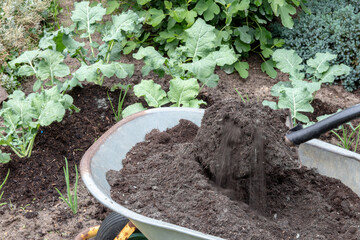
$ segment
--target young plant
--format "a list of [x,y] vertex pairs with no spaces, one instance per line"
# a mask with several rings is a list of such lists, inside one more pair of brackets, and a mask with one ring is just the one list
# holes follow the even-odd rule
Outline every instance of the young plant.
[[242,94],[237,90],[239,89],[234,88],[234,89],[242,101],[243,103],[250,102],[250,100],[248,94],[245,95],[246,99],[246,101]]
[[337,56],[329,53],[317,53],[314,58],[312,58],[306,61],[307,66],[306,73],[311,74],[310,81],[305,81],[305,66],[302,64],[303,60],[298,56],[294,50],[278,49],[273,54],[273,59],[276,63],[276,67],[283,73],[288,73],[290,81],[286,82],[279,82],[272,87],[271,92],[272,96],[278,97],[278,102],[266,101],[268,100],[263,101],[263,105],[266,105],[274,109],[284,108],[288,108],[291,110],[291,114],[294,125],[295,125],[297,120],[307,124],[310,121],[308,117],[302,113],[306,112],[314,112],[311,103],[316,93],[320,88],[323,83],[332,83],[336,76],[345,75],[350,72],[350,68],[343,64],[331,66],[329,62]]
[[116,90],[116,89],[120,89],[120,91],[118,99],[118,105],[116,110],[114,106],[110,97],[108,93],[107,94],[112,110],[116,121],[118,122],[119,121],[122,119],[123,105],[125,98],[129,89],[130,89],[131,85],[129,85],[115,84],[111,89],[112,92]]
[[35,75],[37,79],[33,87],[33,91],[36,91],[41,88],[45,81],[50,80],[46,82],[46,86],[52,86],[55,84],[62,83],[55,77],[64,77],[70,74],[70,69],[63,61],[65,57],[59,52],[52,50],[48,49],[43,51],[39,50],[26,51],[21,55],[17,58],[9,62],[9,66],[14,69],[18,69],[16,75],[21,76],[30,76]]
[[58,193],[60,195],[60,199],[61,199],[69,206],[73,213],[74,214],[76,214],[78,210],[77,192],[78,182],[78,172],[76,164],[75,167],[75,173],[76,171],[75,182],[73,192],[71,191],[70,184],[70,176],[68,166],[68,162],[66,157],[65,159],[65,167],[63,167],[66,184],[67,194],[67,199],[56,187],[55,189]]
[[217,37],[215,29],[213,26],[209,25],[203,20],[199,18],[189,29],[185,30],[183,37],[184,44],[169,54],[169,58],[164,57],[153,47],[140,48],[138,52],[132,56],[136,59],[144,59],[145,66],[141,69],[144,77],[152,70],[161,76],[165,74],[170,75],[174,78],[188,79],[195,78],[199,80],[202,84],[210,87],[214,87],[217,85],[219,78],[214,72],[216,66],[222,66],[235,64],[236,69],[240,71],[244,68],[248,68],[248,66],[243,66],[243,62],[239,62],[236,54],[233,48],[216,42]]
[[[10,169],[9,168],[6,176],[4,180],[0,186],[0,192],[2,188],[6,182],[10,173]],[[1,206],[6,205],[4,204],[8,204],[6,202],[0,202],[0,207]],[[0,201],[1,201],[2,197],[4,193],[5,192],[1,192],[0,197]]]
[[[27,96],[21,91],[19,90],[14,91],[13,94],[9,95],[9,101],[3,102],[3,106],[0,112],[0,116],[3,122],[3,126],[0,129],[1,133],[0,138],[0,144],[4,146],[9,146],[15,154],[22,158],[23,157],[30,157],[35,139],[39,129],[42,126],[49,126],[52,122],[56,121],[60,122],[64,117],[66,110],[78,110],[73,104],[73,100],[71,96],[66,94],[61,94],[56,86],[50,89],[44,90],[39,93],[32,93]],[[10,161],[9,154],[0,152],[0,163],[5,163]]]
[[[174,103],[170,106],[175,107],[190,107],[199,108],[203,104],[207,104],[202,100],[196,99],[200,89],[198,82],[194,78],[183,80],[179,78],[174,79],[170,80],[170,88],[167,93],[163,90],[159,84],[155,84],[153,80],[143,80],[138,84],[134,86],[134,92],[137,97],[144,97],[145,100],[150,107],[160,107],[168,103]],[[123,113],[123,117],[125,117],[135,113],[147,109],[140,103],[136,103],[131,105],[124,109]]]

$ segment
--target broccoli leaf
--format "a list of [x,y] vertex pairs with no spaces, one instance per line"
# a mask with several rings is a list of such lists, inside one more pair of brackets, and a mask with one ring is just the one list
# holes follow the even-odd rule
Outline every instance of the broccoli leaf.
[[101,21],[106,12],[106,9],[102,7],[100,3],[94,7],[90,7],[88,1],[84,1],[82,2],[75,2],[75,9],[76,10],[72,11],[72,15],[71,18],[76,25],[77,25],[78,30],[86,30],[86,32],[80,36],[83,37],[81,38],[87,37],[95,32],[96,22],[97,21]]
[[108,41],[115,40],[121,42],[124,38],[125,40],[125,36],[123,32],[130,33],[136,32],[140,32],[141,26],[139,19],[139,17],[136,13],[131,10],[129,10],[129,11],[121,13],[120,15],[116,16],[112,16],[112,24],[110,28],[104,33],[103,41],[107,42]]
[[278,49],[273,53],[273,57],[272,57],[275,62],[277,62],[276,67],[285,73],[289,73],[290,77],[290,80],[303,80],[305,76],[304,73],[303,73],[299,71],[305,68],[302,64],[301,66],[302,60],[299,56],[298,56],[294,50]]
[[[138,60],[143,59],[144,59],[145,66],[142,69],[143,75],[147,75],[151,70],[164,68],[163,67],[163,65],[166,59],[161,54],[156,51],[154,47],[150,47],[150,46],[145,48],[141,47],[140,48],[137,53],[133,54],[133,57]],[[146,73],[148,73],[147,74],[143,74]]]
[[10,154],[8,153],[3,153],[0,149],[0,163],[4,164],[7,163],[11,161]]
[[205,21],[200,18],[198,18],[194,24],[190,28],[186,30],[186,41],[185,46],[187,50],[186,56],[196,60],[199,57],[206,57],[215,46],[216,35],[215,32],[215,27],[208,25]]
[[320,82],[323,83],[332,83],[334,80],[336,76],[345,75],[349,74],[351,69],[351,68],[344,64],[339,64],[341,65],[335,65],[331,66],[325,73],[324,72],[320,78],[321,79]]
[[146,110],[141,103],[137,103],[130,105],[125,108],[122,112],[122,117],[124,118],[131,115],[141,111]]
[[291,112],[292,118],[303,122],[308,122],[309,118],[306,116],[300,113],[301,112],[313,112],[314,110],[310,103],[313,98],[312,94],[305,88],[284,88],[279,97],[279,99],[278,104],[279,108],[289,108]]
[[81,81],[87,80],[89,82],[93,82],[97,83],[100,75],[99,69],[106,77],[110,78],[118,71],[116,68],[117,64],[111,63],[113,64],[105,64],[101,59],[100,61],[95,63],[91,65],[82,64],[82,66],[74,73],[74,77]]
[[64,63],[63,64],[64,57],[61,53],[48,49],[38,54],[38,57],[43,59],[39,62],[38,66],[38,70],[37,75],[41,80],[49,79],[53,80],[55,76],[56,77],[62,77],[66,76],[70,74],[70,70],[68,66]]
[[175,78],[175,79],[170,80],[170,89],[168,93],[169,100],[174,103],[172,106],[180,107],[182,106],[183,107],[198,106],[205,103],[204,101],[195,99],[199,93],[199,85],[196,79],[192,78],[187,80],[183,80],[179,78]]
[[330,65],[329,66],[329,61],[336,59],[336,54],[331,54],[327,52],[328,53],[316,53],[315,57],[310,59],[306,62],[309,67],[307,70],[307,73],[313,74],[316,76],[314,77],[320,78],[322,74],[323,73],[329,69]]
[[153,82],[155,81],[152,80],[142,80],[141,83],[134,86],[134,92],[137,97],[139,97],[143,96],[145,99],[148,105],[152,107],[160,107],[165,104],[169,102],[168,98],[166,96],[166,91],[162,90],[160,85]]

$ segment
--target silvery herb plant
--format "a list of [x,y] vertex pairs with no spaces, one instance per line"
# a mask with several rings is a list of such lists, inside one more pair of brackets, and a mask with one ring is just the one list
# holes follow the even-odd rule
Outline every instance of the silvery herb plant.
[[[170,87],[167,93],[163,90],[159,84],[155,84],[153,80],[143,80],[138,84],[134,86],[134,92],[137,97],[144,97],[145,100],[149,107],[160,107],[166,104],[171,103],[171,107],[188,107],[199,108],[203,104],[207,104],[202,100],[196,99],[199,92],[200,87],[198,82],[196,79],[192,78],[184,80],[179,78],[174,79],[170,80]],[[122,116],[125,117],[135,113],[147,109],[140,103],[135,103],[125,108],[122,113]]]
[[[311,103],[316,93],[320,88],[323,83],[332,83],[337,76],[349,74],[350,68],[343,64],[330,65],[330,62],[337,57],[336,55],[328,53],[317,53],[314,58],[309,59],[305,62],[307,66],[306,70],[302,60],[294,50],[278,49],[273,54],[272,59],[276,62],[276,66],[281,72],[289,74],[289,81],[285,82],[281,81],[274,85],[271,90],[271,95],[277,97],[278,97],[278,102],[266,101],[268,100],[263,101],[263,105],[266,105],[274,109],[285,108],[290,109],[294,125],[298,121],[305,123],[310,121],[308,117],[302,113],[307,112],[313,112],[314,110]],[[305,79],[305,72],[311,75],[307,82]]]
[[[67,110],[78,110],[73,104],[73,98],[69,95],[65,94],[61,94],[56,86],[55,86],[50,89],[47,89],[40,92],[32,93],[27,96],[22,91],[18,90],[14,91],[6,102],[3,102],[3,106],[0,112],[0,117],[3,123],[0,129],[0,144],[4,146],[9,146],[15,154],[22,158],[31,156],[35,138],[38,133],[40,127],[47,126],[56,121],[61,122]],[[0,152],[0,163],[8,163],[11,159],[9,153],[4,153]]]

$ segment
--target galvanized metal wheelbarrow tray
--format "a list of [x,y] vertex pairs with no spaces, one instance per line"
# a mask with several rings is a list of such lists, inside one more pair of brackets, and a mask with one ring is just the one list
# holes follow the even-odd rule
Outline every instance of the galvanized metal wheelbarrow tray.
[[[126,217],[150,240],[198,240],[203,239],[216,240],[223,239],[209,235],[172,224],[143,216],[132,211],[122,206],[111,199],[110,192],[110,187],[106,179],[106,172],[110,170],[119,170],[123,167],[122,162],[126,154],[135,144],[144,140],[146,134],[155,128],[163,131],[178,124],[180,119],[186,119],[191,121],[200,126],[201,120],[205,111],[201,109],[181,108],[158,108],[144,111],[133,115],[119,122],[111,128],[104,134],[87,150],[82,159],[80,165],[80,171],[82,179],[91,194],[105,206],[116,212]],[[317,168],[319,173],[328,176],[339,179],[356,193],[360,196],[360,155],[318,140],[312,140],[300,145],[299,150],[299,156],[303,165],[313,168]]]

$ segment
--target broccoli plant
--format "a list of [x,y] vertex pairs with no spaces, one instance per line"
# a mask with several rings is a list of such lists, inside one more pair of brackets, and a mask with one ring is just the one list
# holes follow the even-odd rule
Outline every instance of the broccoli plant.
[[[60,85],[62,90],[67,90],[78,85],[82,81],[94,82],[95,84],[102,85],[105,77],[109,78],[115,75],[120,79],[132,75],[134,71],[134,65],[118,62],[123,51],[130,52],[138,45],[134,42],[141,35],[142,19],[134,11],[130,10],[117,15],[112,15],[112,20],[102,24],[101,22],[107,10],[99,4],[91,7],[89,1],[75,2],[75,9],[72,13],[71,18],[74,24],[68,28],[61,27],[58,31],[45,32],[44,37],[40,40],[39,45],[40,50],[28,51],[23,54],[9,63],[12,68],[18,67],[17,74],[21,76],[28,76],[35,75],[38,80],[34,83],[34,90],[38,90],[43,85],[43,81],[50,79],[47,85],[51,86],[55,84]],[[55,78],[70,76],[70,71],[68,66],[63,61],[67,55],[78,60],[81,66],[72,73],[72,78],[62,83]],[[101,43],[95,42],[92,36],[97,32],[101,32]],[[85,47],[85,43],[76,41],[75,38],[86,38],[89,42],[89,46]]]
[[[278,97],[278,102],[266,101],[268,100],[263,101],[263,105],[266,105],[274,109],[287,108],[291,110],[292,119],[294,124],[298,121],[306,123],[309,122],[309,118],[302,113],[306,112],[313,112],[314,110],[311,103],[314,98],[316,93],[320,88],[323,83],[332,83],[337,76],[349,74],[350,68],[343,64],[330,65],[330,61],[336,58],[336,55],[328,53],[317,53],[314,58],[312,58],[306,61],[307,69],[305,72],[305,67],[302,63],[304,61],[298,56],[294,50],[279,49],[274,52],[272,59],[276,62],[276,66],[281,72],[288,73],[290,81],[286,82],[281,81],[274,85],[271,90],[272,96]],[[304,80],[305,76],[306,72],[312,76],[307,80],[309,81]]]
[[[195,99],[199,93],[200,87],[197,80],[193,78],[183,80],[179,78],[175,78],[170,81],[170,88],[167,93],[163,90],[159,84],[155,84],[153,80],[143,80],[138,84],[134,86],[134,92],[137,97],[144,97],[144,98],[149,107],[160,107],[168,103],[172,103],[171,106],[174,107],[188,107],[199,108],[203,104],[207,104],[202,100]],[[135,113],[147,109],[140,103],[135,103],[125,108],[122,113],[123,117],[125,117]]]
[[[64,117],[66,110],[78,110],[73,104],[73,100],[71,96],[66,94],[61,94],[56,86],[49,89],[44,90],[39,93],[32,93],[27,96],[21,91],[19,90],[14,91],[13,94],[9,95],[9,101],[3,102],[3,106],[0,112],[0,116],[3,124],[0,128],[1,133],[0,138],[0,144],[4,146],[9,146],[15,154],[16,154],[20,157],[30,157],[33,147],[34,141],[40,127],[43,126],[48,126],[55,121],[60,122]],[[0,163],[5,163],[10,161],[10,154],[0,152]]]

